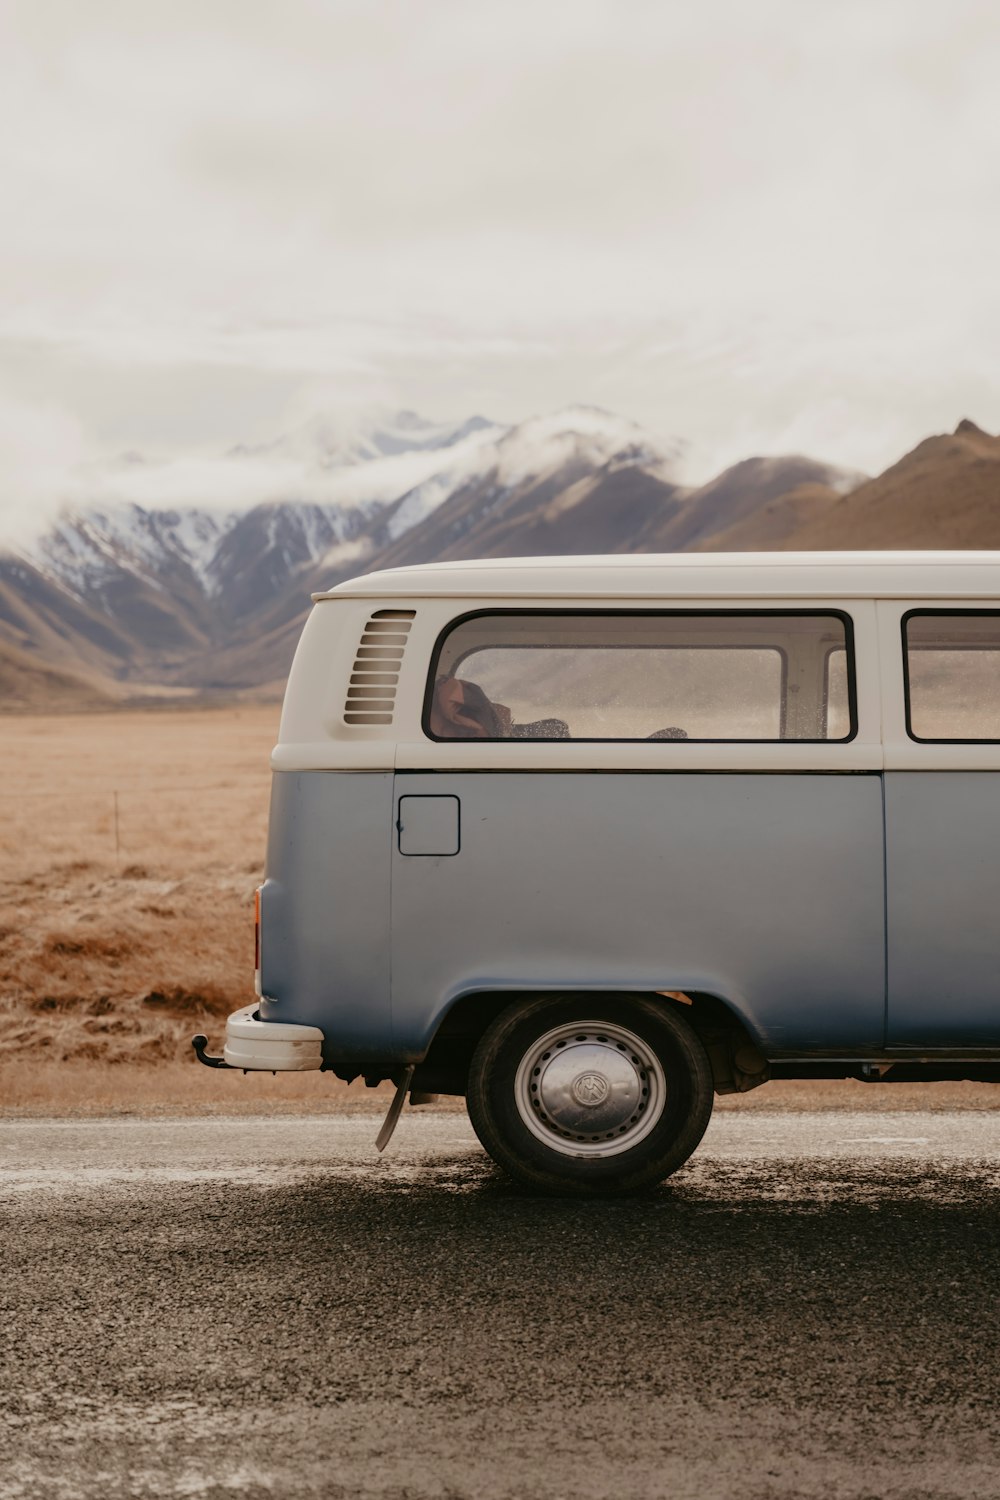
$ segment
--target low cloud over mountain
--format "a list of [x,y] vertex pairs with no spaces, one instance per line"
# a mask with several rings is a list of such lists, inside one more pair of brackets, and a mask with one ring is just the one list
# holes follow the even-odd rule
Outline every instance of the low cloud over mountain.
[[697,489],[679,483],[676,451],[663,448],[632,421],[586,406],[565,410],[508,428],[477,417],[455,424],[433,424],[407,411],[366,423],[339,424],[315,418],[271,444],[185,464],[158,464],[133,456],[104,472],[101,502],[74,508],[41,535],[0,555],[0,688],[8,707],[85,706],[166,694],[279,691],[312,590],[377,567],[472,556],[722,549],[907,546],[1000,546],[1000,441],[965,421],[953,436],[930,438],[875,480],[797,455],[746,459]]

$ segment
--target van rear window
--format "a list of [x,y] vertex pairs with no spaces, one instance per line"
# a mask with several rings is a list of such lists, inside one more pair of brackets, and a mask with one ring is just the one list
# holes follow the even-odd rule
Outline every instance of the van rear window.
[[505,611],[468,615],[447,629],[438,644],[426,698],[424,730],[433,739],[784,741],[848,740],[855,732],[851,622],[840,613],[813,611]]
[[1000,611],[949,611],[910,611],[903,619],[907,721],[909,737],[923,742],[1000,742]]

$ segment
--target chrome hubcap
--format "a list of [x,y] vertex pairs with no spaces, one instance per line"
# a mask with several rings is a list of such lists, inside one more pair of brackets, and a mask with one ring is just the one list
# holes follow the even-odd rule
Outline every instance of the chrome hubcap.
[[586,1021],[556,1028],[539,1039],[525,1054],[515,1077],[515,1099],[519,1116],[532,1134],[556,1151],[569,1156],[609,1156],[629,1150],[650,1133],[662,1115],[667,1095],[662,1064],[649,1046],[631,1031],[616,1025]]

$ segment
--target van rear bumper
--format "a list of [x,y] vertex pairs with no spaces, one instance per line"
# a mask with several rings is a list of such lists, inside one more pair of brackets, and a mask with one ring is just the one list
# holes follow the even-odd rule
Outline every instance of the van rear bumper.
[[278,1071],[298,1071],[319,1070],[323,1064],[322,1054],[323,1032],[316,1026],[263,1021],[259,1019],[256,1002],[231,1014],[227,1019],[224,1052],[225,1063],[230,1067],[251,1070]]

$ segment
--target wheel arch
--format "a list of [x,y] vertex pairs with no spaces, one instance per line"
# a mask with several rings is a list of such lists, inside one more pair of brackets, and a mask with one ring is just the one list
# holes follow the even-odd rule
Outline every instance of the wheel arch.
[[525,1004],[540,997],[613,998],[631,997],[646,1000],[683,1015],[704,1045],[710,1061],[716,1094],[745,1092],[768,1080],[770,1066],[750,1028],[729,1001],[717,994],[701,990],[673,990],[651,991],[629,986],[608,985],[596,990],[581,990],[570,987],[523,987],[499,990],[472,990],[456,995],[441,1018],[424,1057],[417,1066],[413,1086],[436,1093],[465,1094],[469,1063],[480,1038],[495,1018],[518,1001]]

